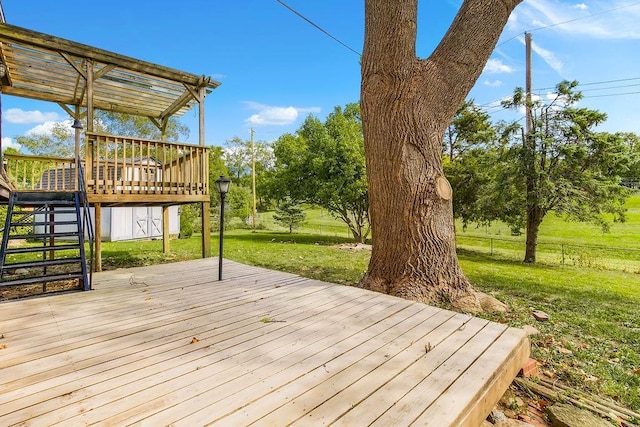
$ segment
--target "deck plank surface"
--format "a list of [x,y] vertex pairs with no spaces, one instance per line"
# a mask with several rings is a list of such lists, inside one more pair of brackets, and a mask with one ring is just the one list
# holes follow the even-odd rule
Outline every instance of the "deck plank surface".
[[528,356],[529,344],[524,332],[488,321],[368,291],[225,261],[224,281],[217,281],[217,260],[209,259],[103,272],[94,275],[94,291],[53,296],[0,303],[0,417],[1,426],[160,425],[192,426],[207,425],[394,425],[477,426],[496,403]]

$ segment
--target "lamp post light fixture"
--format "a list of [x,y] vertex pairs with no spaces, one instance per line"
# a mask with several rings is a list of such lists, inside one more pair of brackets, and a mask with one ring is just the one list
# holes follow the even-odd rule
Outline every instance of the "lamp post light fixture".
[[74,119],[73,124],[70,126],[74,129],[77,129],[82,130],[83,128],[82,122],[78,119]]
[[222,174],[219,179],[216,180],[216,186],[219,192],[220,196],[220,226],[219,249],[219,269],[218,280],[221,281],[222,279],[222,272],[223,250],[224,217],[225,201],[225,197],[229,189],[231,181]]
[[75,144],[74,146],[75,168],[75,183],[76,189],[85,191],[87,189],[80,189],[79,186],[80,181],[79,180],[80,158],[80,142],[81,132],[83,128],[82,122],[77,118],[75,118],[71,127],[75,130],[74,135],[74,140]]

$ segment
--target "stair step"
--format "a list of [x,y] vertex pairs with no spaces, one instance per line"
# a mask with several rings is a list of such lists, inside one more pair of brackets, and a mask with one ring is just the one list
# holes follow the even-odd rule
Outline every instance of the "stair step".
[[54,209],[37,209],[30,211],[26,211],[14,212],[13,216],[32,216],[36,215],[65,214],[76,214],[76,209],[58,208]]
[[24,206],[27,205],[31,206],[47,204],[51,206],[54,205],[60,206],[67,205],[75,205],[75,192],[48,192],[44,191],[40,192],[24,191],[19,191],[14,193],[14,200],[15,204]]
[[83,280],[83,273],[74,272],[74,273],[63,274],[47,276],[43,276],[10,280],[4,280],[0,281],[0,286],[18,286],[51,282],[78,279]]
[[74,225],[78,224],[78,221],[51,221],[53,222],[40,221],[34,222],[36,221],[32,222],[26,223],[11,223],[11,227],[18,226],[33,226],[64,225]]
[[39,233],[20,235],[13,235],[9,236],[9,239],[18,239],[22,240],[29,239],[45,239],[53,237],[57,238],[66,237],[78,237],[80,233],[76,231],[75,232],[71,232],[57,233],[59,232],[51,233]]
[[66,250],[76,250],[80,249],[80,245],[77,244],[73,245],[63,245],[49,246],[27,247],[11,248],[7,248],[6,254],[19,254],[41,252],[45,252],[55,250],[55,251]]
[[41,267],[59,265],[76,264],[82,262],[82,258],[76,257],[78,258],[64,258],[49,260],[41,260],[35,261],[14,263],[10,264],[6,264],[3,266],[3,270],[38,267]]

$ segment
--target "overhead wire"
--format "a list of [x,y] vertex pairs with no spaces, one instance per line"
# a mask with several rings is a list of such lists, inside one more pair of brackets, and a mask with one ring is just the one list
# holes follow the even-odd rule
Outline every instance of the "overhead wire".
[[[617,7],[609,9],[585,16],[572,19],[560,22],[550,24],[536,28],[525,31],[524,33],[530,33],[574,22],[591,18],[608,13],[619,10],[635,6],[640,5],[640,2],[637,2]],[[519,37],[523,34],[519,33],[495,46],[498,47]]]
[[[282,0],[275,0],[303,20],[317,29],[336,42],[357,55],[361,56],[360,52],[354,49],[313,21],[286,3]],[[605,10],[600,12],[547,25],[525,31],[530,33],[558,26],[591,18],[615,11],[635,6],[640,5],[640,1]],[[509,109],[499,104],[504,97],[495,101],[477,106],[491,113],[495,113]],[[628,78],[586,83],[579,83],[577,87],[623,82],[627,81],[640,80],[640,77]],[[594,95],[587,95],[583,98],[590,98],[631,95],[636,94],[640,94],[640,92],[626,92],[622,93],[617,93]],[[582,90],[582,92],[623,88],[635,86],[640,86],[640,84],[632,84],[630,85],[625,85],[588,89]],[[520,33],[496,45],[498,47],[523,35]],[[536,92],[555,89],[555,87],[548,87],[544,88],[540,88],[533,90]]]
[[[611,80],[606,81],[594,82],[582,83],[578,83],[577,87],[584,86],[600,85],[601,84],[615,83],[627,81],[640,80],[640,77],[630,77],[632,78],[627,78]],[[555,89],[555,85],[554,87],[547,87],[534,89],[535,91],[550,90]],[[626,86],[617,86],[620,87],[628,87]],[[633,85],[627,85],[630,86],[635,86],[635,84]]]
[[[525,31],[525,34],[566,24],[595,17],[600,15],[627,8],[640,5],[640,1],[605,10],[586,16],[575,18],[543,26]],[[497,100],[478,106],[490,113],[496,113],[507,109],[498,104],[504,97]],[[640,80],[640,77],[627,78],[610,80],[598,82],[580,83],[575,87],[590,86],[630,81]],[[595,95],[586,95],[582,98],[593,98],[631,95],[640,94],[640,92],[623,92],[621,93],[615,93]],[[627,85],[622,85],[580,90],[586,92],[600,90],[616,89],[639,86],[640,84],[631,84]],[[523,35],[519,33],[510,38],[497,44],[496,47],[501,46]],[[550,87],[534,89],[534,92],[556,89],[555,87]],[[543,96],[539,94],[537,96]]]
[[361,53],[352,48],[330,33],[319,25],[312,21],[296,10],[281,0],[277,0],[277,2],[317,29],[341,45],[361,57]]

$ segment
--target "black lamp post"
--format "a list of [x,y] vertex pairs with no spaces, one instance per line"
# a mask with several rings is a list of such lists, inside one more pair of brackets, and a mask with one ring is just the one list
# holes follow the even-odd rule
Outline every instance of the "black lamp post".
[[216,186],[220,194],[220,227],[219,250],[219,281],[223,280],[222,279],[222,271],[223,249],[223,243],[224,221],[225,198],[226,194],[229,190],[230,185],[231,181],[222,174],[216,182]]

